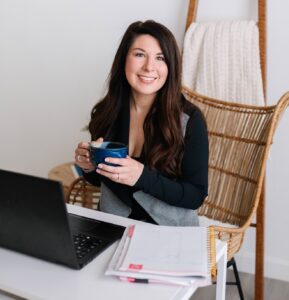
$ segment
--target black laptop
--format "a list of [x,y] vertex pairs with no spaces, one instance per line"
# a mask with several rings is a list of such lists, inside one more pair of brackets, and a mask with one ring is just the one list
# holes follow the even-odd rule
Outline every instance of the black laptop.
[[4,247],[43,259],[49,261],[65,265],[75,269],[80,269],[89,262],[110,245],[122,236],[124,227],[67,213],[62,187],[60,182],[4,170],[0,170],[0,247]]

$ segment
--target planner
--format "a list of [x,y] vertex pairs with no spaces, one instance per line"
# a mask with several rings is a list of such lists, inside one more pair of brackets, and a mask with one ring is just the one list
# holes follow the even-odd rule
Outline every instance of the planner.
[[131,225],[126,229],[110,263],[105,275],[113,275],[130,282],[143,282],[162,283],[182,285],[186,286],[196,284],[200,286],[211,284],[212,271],[215,267],[215,260],[214,245],[215,241],[212,239],[213,233],[208,227],[185,227],[155,226],[144,224]]

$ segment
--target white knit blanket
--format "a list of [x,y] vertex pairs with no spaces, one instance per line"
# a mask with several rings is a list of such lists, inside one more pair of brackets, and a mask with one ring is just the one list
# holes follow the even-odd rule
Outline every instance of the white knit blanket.
[[227,101],[256,105],[264,105],[264,99],[260,63],[259,40],[259,34],[258,29],[254,21],[226,21],[222,22],[214,22],[192,23],[188,29],[185,36],[183,52],[183,68],[182,81],[183,85],[201,94],[211,97]]

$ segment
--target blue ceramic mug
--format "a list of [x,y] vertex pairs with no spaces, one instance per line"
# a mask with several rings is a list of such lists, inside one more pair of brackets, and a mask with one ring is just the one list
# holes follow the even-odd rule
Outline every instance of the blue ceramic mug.
[[91,142],[90,145],[90,156],[91,162],[96,166],[96,168],[99,163],[104,163],[108,165],[117,166],[114,164],[105,162],[105,158],[108,157],[121,158],[125,158],[128,154],[128,149],[126,145],[122,143],[114,142],[110,142],[106,141],[101,143],[97,142]]

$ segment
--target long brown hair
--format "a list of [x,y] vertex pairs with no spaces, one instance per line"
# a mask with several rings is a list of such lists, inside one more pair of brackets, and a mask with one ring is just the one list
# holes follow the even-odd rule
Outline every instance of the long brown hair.
[[144,152],[147,164],[150,168],[158,170],[172,177],[180,177],[181,163],[184,149],[180,118],[182,109],[181,84],[181,62],[179,50],[173,34],[164,26],[154,21],[149,20],[144,22],[135,22],[130,25],[126,31],[122,39],[114,59],[111,70],[108,83],[108,91],[104,98],[93,107],[91,114],[91,120],[89,124],[89,130],[93,141],[99,137],[108,138],[124,102],[129,98],[131,89],[125,75],[125,65],[127,54],[136,37],[144,34],[148,34],[155,38],[159,43],[163,53],[168,69],[168,74],[167,79],[163,87],[159,90],[155,100],[144,122]]

